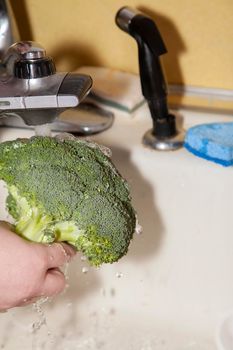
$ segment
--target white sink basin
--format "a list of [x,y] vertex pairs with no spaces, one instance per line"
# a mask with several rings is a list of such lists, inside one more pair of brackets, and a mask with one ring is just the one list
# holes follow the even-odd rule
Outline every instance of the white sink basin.
[[[143,228],[143,233],[135,236],[127,256],[117,263],[104,266],[99,269],[90,268],[86,273],[87,262],[81,260],[81,254],[71,263],[69,270],[69,287],[65,293],[49,303],[45,303],[42,307],[47,320],[47,326],[43,325],[35,334],[31,334],[32,324],[44,318],[30,307],[11,310],[0,316],[0,348],[14,350],[19,349],[94,350],[99,349],[110,350],[214,350],[218,349],[216,340],[221,319],[233,306],[233,240],[232,227],[233,169],[220,166],[193,156],[184,149],[173,152],[164,152],[152,151],[142,146],[141,140],[143,135],[151,126],[151,121],[144,105],[133,118],[123,115],[117,116],[114,126],[110,130],[91,138],[111,148],[113,153],[112,159],[124,177],[129,181],[134,204],[138,213],[139,221]],[[233,121],[229,116],[213,115],[183,111],[185,128],[204,122]],[[11,129],[0,129],[1,141],[18,137],[28,137],[32,135],[31,131]],[[1,183],[0,193],[1,203],[0,213],[3,214],[5,192]]]

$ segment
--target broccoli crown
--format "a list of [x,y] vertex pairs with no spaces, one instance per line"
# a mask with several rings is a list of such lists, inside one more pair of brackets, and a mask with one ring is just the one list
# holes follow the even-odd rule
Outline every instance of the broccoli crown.
[[66,241],[73,245],[87,256],[91,264],[98,266],[103,263],[111,263],[116,261],[126,253],[135,228],[136,220],[134,210],[132,206],[127,183],[120,175],[111,161],[101,150],[98,146],[86,141],[74,139],[61,140],[57,138],[37,136],[28,139],[20,139],[0,143],[0,177],[7,185],[9,194],[7,200],[7,207],[9,212],[15,220],[15,229],[17,233],[30,240],[40,242]]

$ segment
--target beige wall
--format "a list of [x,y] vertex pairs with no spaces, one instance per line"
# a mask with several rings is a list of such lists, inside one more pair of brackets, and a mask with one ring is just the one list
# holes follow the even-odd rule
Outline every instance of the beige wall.
[[233,0],[140,0],[44,0],[12,0],[11,2],[18,21],[22,39],[33,39],[43,44],[47,48],[47,52],[54,57],[59,70],[73,70],[82,65],[100,65],[138,73],[137,50],[136,41],[116,27],[114,20],[115,14],[120,7],[127,5],[135,7],[146,12],[154,18],[163,36],[169,53],[162,57],[169,83],[182,84],[195,86],[233,89]]

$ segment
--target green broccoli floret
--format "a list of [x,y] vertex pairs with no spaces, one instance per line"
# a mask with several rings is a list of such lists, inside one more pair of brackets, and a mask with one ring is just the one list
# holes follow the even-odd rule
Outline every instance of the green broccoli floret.
[[132,206],[127,183],[120,175],[111,161],[97,146],[85,141],[74,139],[61,139],[50,137],[35,136],[30,139],[20,139],[0,143],[0,177],[7,185],[9,195],[6,201],[7,209],[15,221],[15,232],[29,240],[44,243],[59,242],[64,241],[73,245],[87,257],[92,265],[97,266],[103,263],[111,263],[116,261],[126,253],[136,225],[135,211]]

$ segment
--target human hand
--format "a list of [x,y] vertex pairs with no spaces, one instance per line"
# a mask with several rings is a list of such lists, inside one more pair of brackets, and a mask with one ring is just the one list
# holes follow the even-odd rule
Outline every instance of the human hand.
[[51,245],[46,245],[38,243],[29,242],[12,232],[11,227],[8,223],[1,222],[0,227],[0,310],[5,310],[13,307],[25,305],[42,296],[52,296],[61,292],[65,286],[65,277],[59,268],[71,259],[75,254],[75,250],[67,244],[55,243]]

